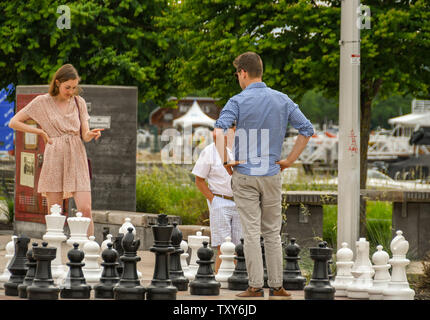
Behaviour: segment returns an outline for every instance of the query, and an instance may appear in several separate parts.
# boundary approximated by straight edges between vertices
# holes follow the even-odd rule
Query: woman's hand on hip
[[[40,136],[41,134],[43,138],[46,145],[48,142],[48,144],[52,144],[53,142],[52,140],[45,131],[41,130]]]

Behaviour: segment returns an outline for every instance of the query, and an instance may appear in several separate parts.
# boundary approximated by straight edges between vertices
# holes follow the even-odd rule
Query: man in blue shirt
[[[303,115],[298,106],[287,95],[268,87],[262,82],[263,64],[259,55],[253,52],[247,52],[238,56],[233,63],[236,69],[236,76],[243,91],[229,99],[215,124],[216,146],[226,169],[232,176],[232,188],[235,200],[240,216],[244,240],[244,250],[249,280],[249,286],[247,290],[237,295],[237,299],[264,299],[264,278],[262,256],[260,242],[260,232],[264,239],[269,289],[269,299],[290,299],[292,295],[283,289],[283,273],[282,250],[280,233],[282,224],[281,205],[281,171],[291,166],[303,151],[314,131],[311,122]],[[298,130],[299,134],[294,146],[286,159],[281,160],[281,150],[288,123]],[[236,120],[235,147],[234,145],[235,161],[227,164],[225,132]]]

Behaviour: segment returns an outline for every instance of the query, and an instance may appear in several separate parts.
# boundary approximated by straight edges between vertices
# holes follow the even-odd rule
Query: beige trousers
[[[283,263],[281,239],[280,232],[282,224],[281,203],[281,173],[273,176],[252,176],[244,175],[234,171],[231,182],[237,209],[239,213],[242,226],[242,232],[244,239],[244,251],[249,280],[248,282],[249,286],[257,288],[262,288],[264,284],[264,275],[261,246],[260,243],[260,234],[264,238],[265,254],[268,278],[268,286],[274,288],[281,287],[283,283]]]

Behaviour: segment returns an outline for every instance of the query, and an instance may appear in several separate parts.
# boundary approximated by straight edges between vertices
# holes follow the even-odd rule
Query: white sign
[[[90,129],[93,128],[99,128],[106,129],[110,129],[111,121],[111,116],[97,116],[91,115],[90,119],[89,120],[89,125]]]

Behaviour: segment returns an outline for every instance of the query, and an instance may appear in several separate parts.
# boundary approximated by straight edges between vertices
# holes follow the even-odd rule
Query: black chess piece
[[[122,257],[124,254],[124,250],[122,246],[122,241],[124,237],[124,234],[122,233],[118,233],[117,237],[113,237],[113,248],[117,251],[118,255],[118,261],[117,271],[120,278],[121,276],[124,268],[124,264],[122,260],[119,258]]]
[[[114,299],[113,287],[118,283],[120,279],[117,271],[118,261],[118,254],[116,250],[112,248],[114,244],[110,243],[107,243],[107,249],[103,250],[102,255],[103,262],[101,264],[103,268],[102,274],[100,279],[100,283],[94,286],[95,298],[108,299]]]
[[[265,256],[264,238],[261,235],[260,237],[260,241],[262,253],[263,268],[264,272],[264,283],[263,288],[269,288],[268,283],[268,279],[267,268]]]
[[[48,247],[48,242],[43,242],[41,247],[33,247],[33,257],[37,262],[35,278],[34,279],[32,285],[27,287],[27,295],[28,299],[33,300],[57,300],[59,295],[59,288],[54,285],[54,281],[52,278],[51,265],[51,261],[56,258],[56,253],[57,249],[54,247]]]
[[[28,245],[31,239],[23,235],[21,235],[14,239],[15,248],[15,252],[14,256],[8,265],[8,269],[11,275],[8,281],[4,284],[5,294],[7,296],[18,296],[18,285],[22,284],[26,275],[28,269],[26,265],[28,261],[26,254],[28,250]]]
[[[331,286],[328,276],[327,262],[332,256],[332,249],[327,247],[327,246],[324,242],[320,242],[318,247],[310,248],[310,256],[314,261],[313,275],[308,285],[304,289],[305,296],[305,300],[334,300],[335,288]]]
[[[248,287],[248,275],[246,267],[244,252],[244,239],[242,238],[239,240],[241,241],[235,248],[236,255],[235,258],[237,262],[234,270],[232,276],[228,278],[228,290],[238,290],[245,291]]]
[[[145,300],[145,288],[140,283],[137,272],[137,262],[142,259],[137,255],[137,251],[140,245],[140,239],[134,241],[133,228],[129,226],[128,233],[122,238],[122,247],[124,250],[124,255],[119,258],[124,263],[124,268],[119,282],[113,287],[114,299],[119,300]]]
[[[149,249],[156,254],[155,262],[154,273],[150,286],[147,287],[147,300],[176,300],[177,289],[172,283],[169,273],[169,254],[174,252],[175,248],[171,246],[171,237],[173,229],[173,225],[168,225],[167,215],[163,214],[159,214],[157,218],[157,225],[152,226],[152,230],[154,239],[154,246]]]
[[[177,223],[173,221],[173,226],[174,226],[171,237],[171,242],[175,250],[175,251],[170,254],[169,272],[172,283],[176,288],[177,286],[178,291],[187,291],[188,289],[189,280],[184,275],[181,265],[180,259],[180,255],[184,253],[184,249],[181,249],[180,244],[183,238],[181,230],[177,227]]]
[[[298,262],[300,259],[299,254],[301,250],[299,245],[296,242],[296,238],[291,238],[290,244],[285,247],[285,259],[286,263],[285,268],[283,274],[283,285],[284,289],[291,290],[303,290],[305,285],[306,279],[302,275]]]
[[[334,281],[335,277],[334,273],[332,271],[331,266],[333,263],[333,261],[332,257],[328,260],[328,267],[327,265],[328,271],[328,275],[329,281]],[[325,241],[323,241],[326,246],[329,244]]]
[[[66,278],[63,285],[60,286],[60,297],[64,299],[89,299],[90,297],[91,286],[87,284],[83,273],[82,268],[85,264],[81,262],[84,258],[85,254],[82,250],[78,249],[79,245],[78,243],[73,244],[73,249],[69,250],[67,255],[70,262],[66,264],[70,268]]]
[[[38,246],[38,242],[37,244],[36,242],[32,244],[32,248],[30,248],[27,252],[26,256],[28,261],[26,265],[28,268],[26,275],[23,281],[23,283],[18,285],[18,294],[20,298],[27,298],[27,287],[31,285],[33,282],[35,276],[37,263],[35,259],[34,259],[32,255],[33,253],[33,248]]]
[[[221,284],[215,280],[215,276],[212,269],[212,265],[214,261],[212,259],[214,253],[212,249],[208,247],[208,241],[203,241],[203,246],[197,250],[197,255],[199,259],[196,261],[199,266],[194,280],[190,284],[190,295],[220,295],[220,290]]]

